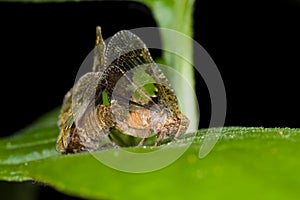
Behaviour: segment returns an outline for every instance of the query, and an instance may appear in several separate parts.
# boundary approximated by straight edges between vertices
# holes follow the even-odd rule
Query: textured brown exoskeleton
[[[58,138],[56,147],[57,151],[64,153],[75,153],[83,151],[93,151],[107,148],[116,145],[114,141],[109,135],[111,132],[116,131],[129,136],[141,138],[140,145],[143,145],[144,140],[156,134],[156,141],[154,145],[158,145],[163,140],[170,137],[176,138],[187,130],[189,124],[189,120],[184,114],[179,111],[177,98],[174,91],[165,76],[152,59],[146,46],[141,39],[129,31],[120,31],[113,36],[107,46],[107,49],[101,34],[101,29],[97,26],[97,34],[96,45],[94,51],[94,59],[93,72],[88,73],[81,77],[74,86],[65,96],[58,122],[60,130],[60,134]]]

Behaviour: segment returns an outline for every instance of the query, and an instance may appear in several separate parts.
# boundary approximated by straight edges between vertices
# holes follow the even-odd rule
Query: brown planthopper
[[[187,130],[189,123],[189,119],[179,110],[177,98],[174,91],[163,73],[158,67],[151,57],[147,48],[143,41],[137,36],[129,31],[124,30],[117,33],[113,36],[106,47],[105,43],[102,37],[100,27],[96,27],[96,43],[94,51],[94,64],[90,67],[94,70],[81,77],[70,91],[65,95],[58,123],[60,131],[56,147],[57,151],[64,153],[75,153],[85,151],[93,151],[108,148],[120,144],[114,134],[126,136],[134,139],[138,138],[138,145],[143,145],[147,138],[154,137],[155,141],[152,145],[158,145],[163,141],[170,138],[176,138]]]

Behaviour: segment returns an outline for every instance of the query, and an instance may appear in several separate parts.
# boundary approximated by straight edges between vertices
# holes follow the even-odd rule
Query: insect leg
[[[142,139],[139,143],[138,145],[139,147],[144,145],[145,139],[147,138],[142,138]]]

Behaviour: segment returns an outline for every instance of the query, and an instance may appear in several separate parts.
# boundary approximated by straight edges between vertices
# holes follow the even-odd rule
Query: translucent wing
[[[124,30],[117,33],[113,36],[107,46],[104,62],[108,67],[104,73],[105,78],[108,82],[107,85],[109,85],[108,92],[113,93],[120,98],[128,99],[131,96],[130,100],[137,104],[151,106],[158,103],[158,101],[166,106],[171,110],[174,111],[178,109],[178,103],[174,91],[162,71],[160,70],[151,57],[148,49],[143,41],[137,36],[129,31]],[[143,85],[149,87],[147,88],[153,91],[146,90]],[[118,84],[118,88],[114,86]]]
[[[178,113],[178,103],[174,91],[165,76],[155,63],[151,57],[149,51],[144,43],[139,37],[128,31],[120,31],[112,37],[107,46],[105,54],[105,64],[107,67],[103,74],[102,78],[104,81],[102,87],[107,92],[112,104],[111,110],[114,116],[119,130],[124,133],[133,136],[145,138],[150,136],[152,132],[157,133],[160,126],[160,122],[164,123],[167,117]]]
[[[110,142],[107,136],[108,128],[110,127],[106,127],[105,124],[100,123],[98,113],[101,111],[99,111],[102,99],[101,97],[102,91],[101,87],[99,87],[99,83],[101,80],[101,73],[99,72],[96,73],[92,72],[86,74],[82,77],[78,81],[73,88],[72,108],[73,112],[73,116],[78,134],[81,140],[85,142],[85,147],[93,149],[101,142],[102,146],[103,145],[110,143]]]
[[[105,66],[109,66],[116,65],[121,66],[127,69],[137,66],[141,64],[149,63],[153,63],[153,61],[146,46],[142,40],[134,34],[132,32],[125,30],[121,31],[120,31],[113,36],[109,42],[106,49],[104,62]]]
[[[77,119],[81,117],[86,111],[89,105],[95,105],[94,102],[96,98],[97,88],[98,90],[98,84],[101,77],[101,73],[98,73],[90,72],[81,77],[78,81],[74,86],[73,89],[72,104],[72,108],[74,119]]]

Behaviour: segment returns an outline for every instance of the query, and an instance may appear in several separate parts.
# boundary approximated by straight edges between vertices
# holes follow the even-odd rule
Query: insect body
[[[75,153],[83,151],[93,151],[115,146],[117,142],[111,133],[117,133],[136,138],[140,138],[139,145],[143,145],[144,140],[155,135],[156,139],[154,145],[158,145],[162,141],[171,137],[176,138],[187,130],[189,124],[189,120],[184,114],[179,111],[177,98],[170,84],[165,76],[152,59],[146,46],[139,37],[128,31],[120,31],[113,36],[106,47],[101,35],[101,29],[97,26],[97,34],[96,45],[94,51],[94,58],[93,71],[82,76],[74,86],[65,96],[59,119],[60,134],[58,138],[56,148],[59,152],[66,153]]]

